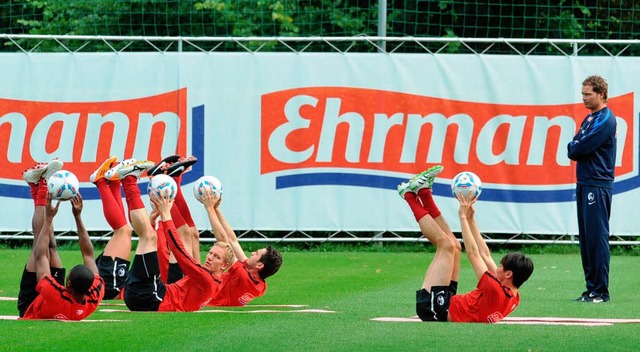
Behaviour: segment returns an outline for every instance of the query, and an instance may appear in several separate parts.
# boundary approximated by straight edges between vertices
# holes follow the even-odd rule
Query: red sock
[[[433,200],[432,193],[431,189],[427,188],[423,188],[418,191],[418,196],[423,206],[427,211],[434,219],[440,216],[441,212]]]
[[[175,177],[173,177],[177,185],[178,185],[176,197],[174,203],[174,208],[177,207],[184,222],[190,227],[195,227],[195,223],[193,219],[189,209],[187,203],[181,190],[180,184],[181,184],[182,175]],[[180,227],[173,217],[173,211],[172,213],[172,217],[176,226],[176,228]]]
[[[109,181],[109,187],[113,196],[113,197],[121,210],[122,214],[125,214],[125,211],[122,199],[122,191],[121,184],[120,180],[115,180],[113,181]]]
[[[40,184],[36,183],[28,183],[30,190],[31,196],[34,201],[35,202],[37,198],[38,186]]]
[[[407,192],[404,197],[405,199],[412,211],[416,220],[417,221],[418,221],[423,217],[429,214],[429,213],[422,205],[418,200],[418,199],[415,193]]]
[[[106,180],[103,178],[95,182],[101,197],[103,207],[103,211],[105,218],[108,223],[114,230],[119,228],[127,224],[127,220],[123,212],[118,205],[110,189],[110,186]]]
[[[186,222],[181,213],[175,202],[171,208],[171,216],[173,221],[176,228],[176,229],[179,228],[185,224],[186,224]]]
[[[138,187],[137,178],[133,176],[126,176],[121,182],[124,190],[125,196],[129,211],[130,212],[137,209],[146,208],[142,201],[140,191]]]
[[[37,192],[35,200],[35,206],[46,206],[47,202],[46,198],[48,193],[47,183],[41,180],[38,184]]]

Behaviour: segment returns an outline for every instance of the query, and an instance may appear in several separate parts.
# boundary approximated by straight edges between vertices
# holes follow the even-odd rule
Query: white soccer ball
[[[65,170],[61,170],[56,172],[49,177],[47,181],[47,185],[48,191],[51,196],[53,200],[64,201],[69,200],[77,194],[79,190],[79,182],[76,176],[72,173]]]
[[[453,179],[451,185],[452,194],[458,199],[464,199],[473,200],[477,199],[480,195],[482,191],[482,183],[480,179],[477,175],[472,172],[468,171],[464,171],[456,175]]]
[[[159,197],[163,197],[167,189],[169,190],[169,198],[174,199],[177,194],[177,185],[174,179],[167,175],[163,174],[159,174],[154,176],[148,183],[147,188],[147,192],[150,196],[153,193]]]
[[[221,196],[223,191],[222,185],[221,181],[217,178],[213,176],[208,176],[206,175],[201,177],[195,182],[193,190],[194,195],[197,200],[202,203],[202,198],[207,191],[211,190]]]

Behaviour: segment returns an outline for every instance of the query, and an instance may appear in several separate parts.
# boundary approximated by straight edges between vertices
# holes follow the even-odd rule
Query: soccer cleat
[[[197,158],[193,156],[182,158],[176,162],[170,165],[166,169],[166,174],[172,177],[176,177],[187,171],[187,169],[197,162]]]
[[[436,165],[418,174],[411,178],[408,183],[412,186],[417,193],[420,189],[427,188],[431,189],[436,177],[436,176],[440,174],[445,168],[441,165]]]
[[[139,178],[141,174],[151,168],[156,164],[150,161],[143,161],[139,160],[132,163],[130,163],[120,166],[117,170],[117,174],[119,179],[121,180],[128,176],[133,176]]]
[[[111,165],[117,161],[117,157],[115,156],[111,156],[104,161],[99,168],[94,171],[90,176],[90,182],[95,183],[100,179],[105,178],[105,174],[108,172],[111,167]]]
[[[176,154],[177,155],[172,155],[164,158],[161,162],[158,163],[148,170],[147,171],[148,175],[150,176],[154,176],[158,174],[163,174],[169,165],[170,165],[179,161],[180,160],[180,156]]]
[[[119,180],[117,170],[118,172],[118,169],[126,165],[132,164],[136,162],[137,160],[133,158],[129,158],[131,159],[126,159],[114,165],[108,170],[105,173],[105,178],[110,181],[114,181]]]
[[[408,192],[416,193],[418,191],[413,187],[411,186],[410,182],[403,182],[397,186],[397,189],[399,194],[402,199],[405,199],[405,194]]]
[[[47,165],[46,169],[43,175],[41,176],[46,180],[48,180],[50,176],[57,172],[58,171],[62,170],[63,166],[63,162],[56,158],[48,162]]]
[[[40,179],[46,170],[47,164],[48,163],[37,163],[36,165],[23,171],[22,176],[24,180],[28,183],[37,183]]]

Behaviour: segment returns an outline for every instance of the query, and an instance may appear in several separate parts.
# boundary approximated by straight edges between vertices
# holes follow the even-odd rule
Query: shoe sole
[[[154,166],[151,162],[145,161],[136,161],[135,163],[127,165],[118,169],[117,174],[120,180],[121,180],[128,176],[134,176],[139,178],[142,173],[148,170]]]
[[[64,164],[62,161],[55,159],[57,160],[51,160],[47,165],[46,170],[42,176],[44,179],[48,180],[51,176],[52,175],[58,171],[62,170]]]
[[[155,176],[155,175],[164,173],[164,170],[162,170],[162,167],[166,165],[172,164],[179,161],[180,160],[180,156],[176,154],[167,157],[162,160],[162,161],[155,165],[146,172],[151,176]]]
[[[180,175],[186,171],[187,169],[198,161],[198,159],[194,157],[190,157],[192,158],[183,161],[179,161],[175,163],[168,169],[167,170],[166,174],[173,177],[176,177]]]
[[[23,180],[27,182],[28,183],[37,183],[40,179],[46,170],[47,165],[45,164],[41,164],[37,166],[29,169],[28,169],[23,172]]]

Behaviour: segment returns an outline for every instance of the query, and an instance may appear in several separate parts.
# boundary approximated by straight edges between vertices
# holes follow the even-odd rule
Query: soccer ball
[[[154,176],[147,184],[147,192],[150,196],[153,192],[154,194],[160,197],[164,196],[167,189],[169,190],[169,198],[174,199],[177,193],[177,185],[174,179],[167,175],[163,174],[159,174]]]
[[[79,182],[76,176],[72,173],[65,170],[61,170],[54,173],[48,178],[47,183],[48,192],[54,200],[63,201],[69,200],[77,194],[79,190]]]
[[[464,171],[456,175],[453,179],[451,185],[452,194],[458,199],[463,199],[473,200],[477,199],[480,195],[482,191],[482,183],[480,179],[477,175],[472,172],[468,171]]]
[[[201,177],[195,182],[193,190],[194,195],[197,200],[202,203],[203,202],[202,198],[208,190],[212,190],[216,193],[221,196],[223,190],[222,185],[220,180],[213,176],[205,176],[207,175]]]

